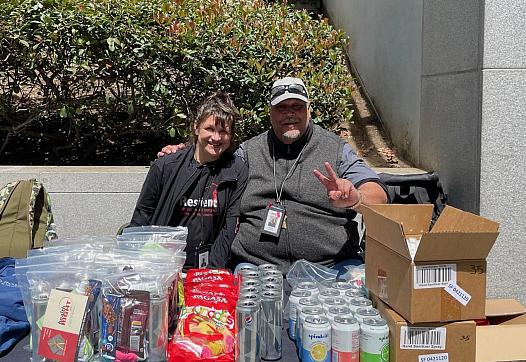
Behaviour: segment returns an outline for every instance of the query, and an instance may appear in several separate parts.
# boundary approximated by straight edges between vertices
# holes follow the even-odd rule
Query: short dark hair
[[[238,111],[228,93],[218,91],[207,97],[199,106],[194,124],[196,129],[201,125],[201,123],[211,116],[215,118],[216,123],[218,123],[224,128],[229,127],[232,136],[229,150],[232,151],[234,147],[236,134],[235,129],[236,122],[240,117],[239,111]],[[197,136],[194,131],[193,141],[195,145],[197,141]]]

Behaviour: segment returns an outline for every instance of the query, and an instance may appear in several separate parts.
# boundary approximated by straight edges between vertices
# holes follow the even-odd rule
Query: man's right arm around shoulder
[[[172,153],[176,153],[176,152],[185,148],[186,148],[186,145],[183,143],[179,143],[181,144],[173,145],[167,145],[162,148],[157,154],[158,159],[159,158]]]

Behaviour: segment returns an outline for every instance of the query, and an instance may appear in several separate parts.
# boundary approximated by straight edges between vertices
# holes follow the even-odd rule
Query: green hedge
[[[140,162],[151,158],[160,145],[151,141],[153,136],[171,136],[158,142],[185,140],[195,107],[207,94],[218,89],[230,92],[241,111],[244,121],[240,129],[240,140],[252,136],[269,127],[267,99],[270,84],[276,77],[291,75],[302,77],[308,85],[313,103],[313,116],[316,122],[331,129],[352,115],[350,75],[346,67],[344,49],[347,41],[341,32],[336,31],[324,20],[314,20],[305,12],[295,11],[285,4],[252,0],[4,0],[0,4],[0,133],[10,136],[0,147],[0,157],[7,155],[11,146],[26,138],[35,143],[40,154],[45,154],[50,163],[111,163],[116,150],[139,152],[133,160]],[[130,148],[135,144],[143,144],[142,150]]]

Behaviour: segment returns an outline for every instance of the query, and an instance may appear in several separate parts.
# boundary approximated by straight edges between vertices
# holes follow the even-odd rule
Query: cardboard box
[[[516,301],[511,299],[491,299],[486,301],[486,310],[487,318],[491,325],[476,326],[476,362],[511,361],[526,361],[526,308]]]
[[[459,362],[474,362],[476,354],[476,326],[474,321],[465,321],[445,323],[435,323],[409,324],[398,314],[392,309],[378,299],[372,296],[373,301],[388,324],[390,332],[390,362],[426,362],[430,361]]]
[[[498,235],[499,224],[484,218],[449,206],[445,207],[433,228],[429,231],[433,209],[433,205],[375,205],[361,208],[367,230],[366,253],[366,287],[411,323],[428,322],[442,322],[485,318],[486,282],[486,258]],[[413,240],[412,254],[407,240]]]

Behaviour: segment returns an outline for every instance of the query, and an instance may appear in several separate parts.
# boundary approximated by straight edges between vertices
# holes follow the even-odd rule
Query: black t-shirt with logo
[[[188,191],[184,194],[179,203],[174,211],[170,225],[184,226],[188,227],[188,234],[186,251],[187,255],[185,265],[185,269],[191,267],[200,267],[197,254],[205,251],[207,246],[211,245],[214,241],[214,216],[217,212],[218,203],[217,198],[217,186],[210,172],[213,165],[202,165],[193,159],[188,166],[192,171],[199,173],[193,184],[189,186]]]

